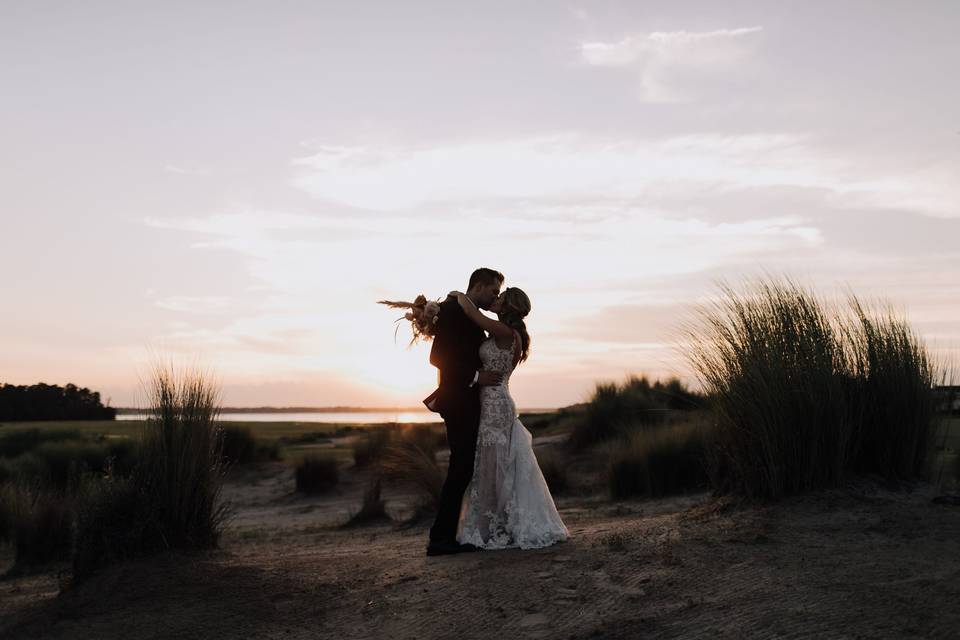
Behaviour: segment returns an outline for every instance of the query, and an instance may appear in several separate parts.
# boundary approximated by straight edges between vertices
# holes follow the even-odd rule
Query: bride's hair
[[[519,362],[525,361],[529,354],[531,341],[523,319],[531,312],[531,304],[529,298],[521,289],[514,287],[509,287],[503,291],[502,307],[499,313],[499,320],[517,331],[521,338],[521,352]]]

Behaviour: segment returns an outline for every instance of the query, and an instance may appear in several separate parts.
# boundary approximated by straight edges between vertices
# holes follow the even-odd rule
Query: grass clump
[[[355,467],[366,467],[380,461],[390,445],[393,435],[391,430],[386,427],[369,428],[369,430],[355,439],[352,448]]]
[[[265,460],[280,460],[280,443],[276,441],[266,442],[257,439],[250,427],[238,425],[226,425],[220,429],[221,449],[224,462],[230,466],[241,464],[251,464]]]
[[[41,429],[35,428],[15,429],[0,435],[0,458],[14,458],[29,452],[45,443],[82,440],[82,435],[78,429]]]
[[[206,375],[196,371],[178,374],[169,368],[156,367],[151,382],[149,415],[142,432],[138,462],[128,477],[113,476],[93,486],[80,500],[74,561],[74,579],[82,580],[99,568],[111,563],[168,549],[193,550],[216,547],[227,515],[227,507],[221,500],[223,464],[216,422],[219,412],[218,391]]]
[[[935,373],[924,345],[905,321],[888,308],[871,311],[866,310],[857,299],[852,297],[850,301],[851,316],[846,331],[850,354],[850,378],[853,388],[852,403],[858,413],[853,444],[853,467],[857,472],[878,474],[890,479],[912,478],[926,473],[932,443],[935,436],[936,399],[932,391],[935,385]]]
[[[691,332],[692,346],[689,357],[711,399],[716,427],[716,445],[711,452],[711,471],[716,489],[759,498],[770,498],[838,485],[850,472],[876,472],[892,478],[908,478],[921,474],[927,463],[933,431],[932,392],[933,372],[925,347],[904,321],[889,314],[869,314],[852,296],[847,310],[834,313],[812,293],[790,281],[768,279],[755,283],[743,294],[723,285],[720,301],[701,310],[701,325]]]
[[[364,493],[363,499],[360,510],[352,516],[346,524],[345,527],[361,526],[390,520],[389,516],[386,512],[386,506],[381,494],[382,478],[376,477]]]
[[[656,381],[652,383],[645,377],[630,376],[621,384],[610,382],[598,383],[579,420],[575,421],[567,441],[568,447],[576,450],[619,437],[636,428],[648,428],[664,425],[673,413],[699,408],[704,400],[689,390],[678,379],[671,379],[666,382]]]
[[[697,422],[688,422],[676,424],[655,430],[635,431],[611,447],[609,482],[611,497],[618,499],[641,496],[650,498],[677,494],[702,489],[710,485],[705,465],[705,456],[709,438],[705,425]]]
[[[415,438],[401,438],[394,442],[384,454],[380,467],[381,473],[388,478],[408,482],[419,489],[424,499],[424,507],[431,510],[438,506],[446,470],[436,461],[436,451],[423,446],[423,442]]]
[[[296,490],[301,493],[312,494],[322,493],[328,491],[337,485],[339,481],[339,471],[337,462],[334,458],[310,456],[303,459],[295,469]]]
[[[560,452],[552,449],[548,451],[542,448],[535,451],[537,461],[551,494],[556,495],[560,494],[566,491],[569,487],[568,466],[566,461]]]
[[[69,502],[63,495],[40,485],[11,484],[0,489],[0,542],[12,544],[14,551],[14,566],[8,571],[8,575],[18,575],[34,568],[69,559],[71,551],[71,530],[72,514]]]

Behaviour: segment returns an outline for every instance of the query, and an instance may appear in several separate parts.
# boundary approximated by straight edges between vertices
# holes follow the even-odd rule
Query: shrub
[[[164,525],[159,520],[160,514],[152,512],[151,497],[146,492],[146,488],[137,478],[115,476],[90,486],[78,499],[76,530],[73,559],[74,581],[81,581],[99,568],[128,559],[162,551],[171,547],[163,537]]]
[[[42,460],[46,469],[46,477],[52,487],[62,491],[74,487],[79,483],[81,475],[86,472],[101,472],[105,471],[108,455],[106,447],[91,443],[79,442],[45,442],[34,449],[30,455]]]
[[[550,491],[553,495],[557,495],[565,491],[568,487],[568,483],[567,464],[560,454],[554,450],[546,450],[542,448],[535,451],[538,464]]]
[[[384,454],[382,462],[382,470],[385,476],[389,478],[410,482],[419,489],[426,500],[426,507],[435,508],[439,503],[440,495],[445,478],[444,469],[437,463],[435,452],[425,450],[414,441],[401,439],[390,446]]]
[[[574,422],[568,440],[569,448],[578,449],[622,436],[633,428],[646,428],[664,424],[672,413],[700,408],[704,401],[701,397],[689,390],[678,379],[670,379],[665,383],[658,380],[651,384],[646,377],[629,376],[623,384],[601,383],[597,384],[581,418]]]
[[[903,322],[890,316],[875,319],[865,314],[855,298],[851,298],[851,313],[832,316],[814,294],[790,281],[762,280],[741,294],[724,285],[720,302],[701,310],[701,326],[693,330],[689,357],[712,401],[716,425],[716,444],[711,473],[717,490],[767,498],[837,485],[851,470],[876,470],[897,476],[917,474],[926,463],[927,449],[919,444],[932,432],[932,414],[928,409],[932,378],[924,347]]]
[[[353,445],[353,455],[355,466],[364,467],[380,461],[387,450],[394,436],[393,431],[387,427],[369,428],[366,432],[355,439]]]
[[[107,440],[106,451],[108,459],[105,470],[113,474],[122,475],[126,476],[130,474],[136,465],[139,455],[139,450],[136,441],[126,438],[114,438]]]
[[[277,461],[281,460],[281,449],[278,441],[275,440],[270,442],[258,442],[257,445],[256,460],[262,460]]]
[[[10,473],[10,480],[21,485],[38,486],[45,486],[50,484],[49,476],[50,476],[46,461],[33,453],[27,453],[7,463]]]
[[[303,459],[295,469],[296,490],[303,493],[310,494],[322,493],[329,490],[339,483],[339,471],[337,462],[334,458],[309,456]]]
[[[688,422],[650,431],[635,431],[611,448],[610,473],[610,491],[613,498],[624,498],[638,496],[657,497],[701,489],[709,485],[709,480],[705,466],[705,455],[708,439],[704,424]]]
[[[248,427],[238,426],[228,426],[220,430],[221,448],[223,459],[228,464],[249,464],[257,461],[258,451],[258,444],[252,432]]]
[[[226,506],[220,500],[223,466],[215,422],[218,412],[217,391],[206,375],[195,371],[177,375],[172,369],[157,367],[151,380],[149,416],[142,431],[139,460],[128,479],[112,478],[87,495],[77,520],[77,541],[74,559],[74,578],[80,580],[105,564],[170,548],[188,550],[216,547],[227,513]]]
[[[46,442],[60,442],[68,440],[81,440],[82,436],[78,429],[49,429],[29,428],[27,429],[16,429],[0,435],[0,457],[14,458],[30,451]]]
[[[425,425],[408,425],[400,429],[400,439],[409,445],[417,447],[426,452],[433,454],[447,446],[446,434],[443,426]]]
[[[12,543],[15,551],[15,560],[9,574],[21,574],[32,568],[69,559],[71,547],[71,513],[67,499],[63,496],[40,486],[9,485],[0,490],[0,541]]]

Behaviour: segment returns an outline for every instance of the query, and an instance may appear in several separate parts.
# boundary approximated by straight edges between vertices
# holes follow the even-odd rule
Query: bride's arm
[[[484,315],[464,293],[454,291],[449,294],[455,297],[464,311],[468,318],[481,328],[491,333],[493,336],[501,338],[513,338],[514,330],[507,325],[497,320],[494,320]]]

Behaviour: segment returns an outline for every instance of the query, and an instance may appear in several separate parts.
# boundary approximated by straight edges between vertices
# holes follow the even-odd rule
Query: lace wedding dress
[[[558,513],[533,451],[532,437],[517,416],[516,406],[509,392],[508,383],[513,367],[514,346],[508,349],[501,349],[492,338],[488,338],[480,346],[479,353],[485,370],[503,373],[501,385],[480,387],[481,413],[473,476],[467,489],[459,523],[457,541],[488,549],[502,549],[516,547],[527,549],[543,547],[568,539],[569,533]]]

